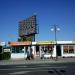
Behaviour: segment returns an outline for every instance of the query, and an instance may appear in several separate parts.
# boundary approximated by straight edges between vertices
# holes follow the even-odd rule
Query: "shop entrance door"
[[[58,45],[56,47],[57,56],[61,56],[61,47],[62,46]]]

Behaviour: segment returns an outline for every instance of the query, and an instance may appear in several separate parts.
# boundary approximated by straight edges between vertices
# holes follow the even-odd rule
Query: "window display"
[[[65,53],[74,53],[74,46],[67,45],[69,46],[63,46],[64,52]]]

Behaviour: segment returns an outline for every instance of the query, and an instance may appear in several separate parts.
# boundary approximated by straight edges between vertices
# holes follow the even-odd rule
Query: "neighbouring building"
[[[75,57],[75,41],[57,41],[57,45],[56,42],[52,41],[44,41],[36,42],[26,41],[24,42],[10,42],[9,45],[11,48],[11,56],[12,60],[14,58],[26,58],[27,56],[27,51],[28,49],[31,53],[30,47],[31,48],[34,50],[32,51],[36,60],[37,57],[39,57],[41,58],[43,54],[44,59],[45,58],[56,57],[56,56],[61,57]]]

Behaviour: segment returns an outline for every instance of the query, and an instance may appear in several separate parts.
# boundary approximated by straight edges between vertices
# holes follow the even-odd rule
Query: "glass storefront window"
[[[16,47],[12,47],[12,53],[24,53],[23,49],[25,48],[22,46],[14,46]]]
[[[74,46],[69,46],[69,53],[74,53]]]
[[[64,46],[64,53],[68,53],[68,46]]]
[[[68,46],[63,46],[64,52],[65,53],[74,53],[74,46],[66,45]]]

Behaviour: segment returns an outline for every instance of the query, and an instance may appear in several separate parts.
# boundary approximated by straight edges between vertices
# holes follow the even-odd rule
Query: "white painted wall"
[[[58,44],[72,44],[72,41],[57,41]]]
[[[28,56],[26,54],[22,53],[11,53],[11,59],[15,59],[26,58]]]
[[[61,45],[61,58],[63,55],[63,45]]]
[[[62,58],[63,57],[75,57],[75,54],[63,54]]]
[[[56,45],[54,45],[53,52],[52,56],[55,57],[56,57]]]

